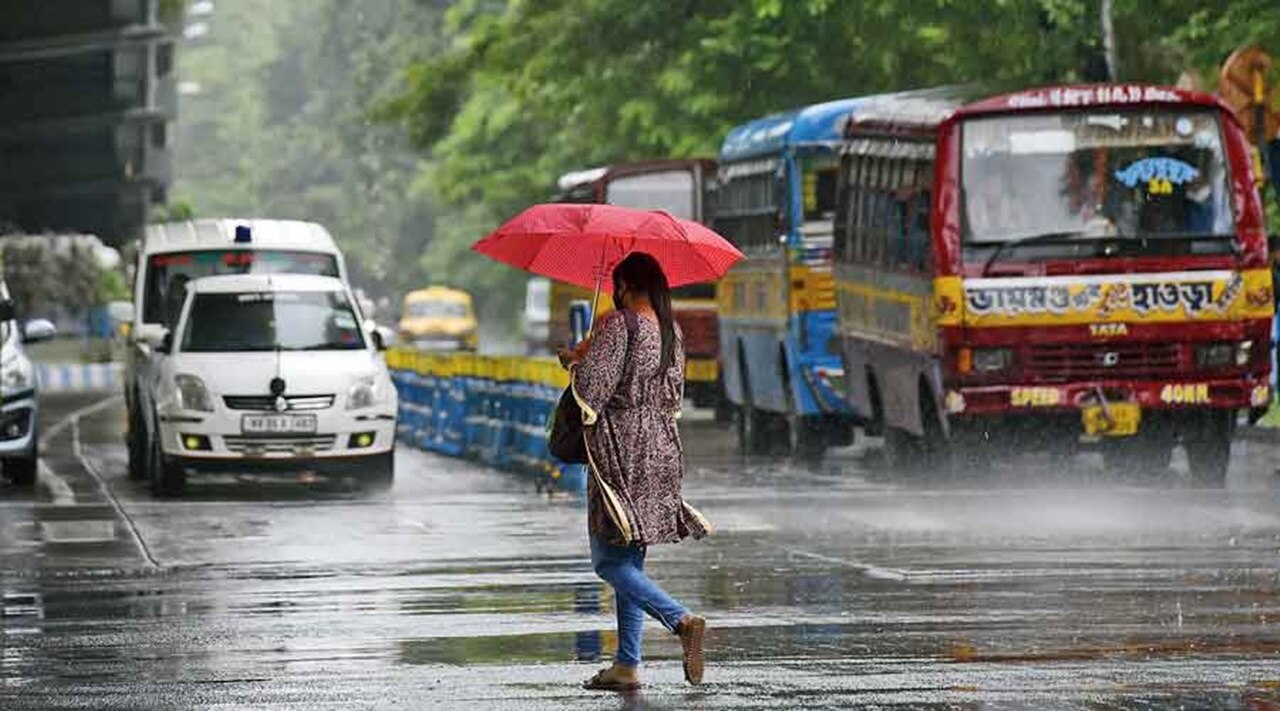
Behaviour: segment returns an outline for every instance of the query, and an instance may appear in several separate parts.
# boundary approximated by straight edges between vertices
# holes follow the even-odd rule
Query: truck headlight
[[[980,373],[988,373],[1004,370],[1012,365],[1012,350],[1005,348],[980,348],[974,350],[972,358],[973,370]]]
[[[368,376],[357,380],[349,390],[347,402],[347,410],[365,409],[373,406],[379,401],[377,384],[373,376]]]
[[[178,409],[191,411],[212,412],[214,408],[209,392],[202,380],[198,376],[187,374],[177,374],[174,378]]]
[[[1219,368],[1229,366],[1234,362],[1236,355],[1236,345],[1227,341],[1198,345],[1195,352],[1197,366],[1203,368]]]

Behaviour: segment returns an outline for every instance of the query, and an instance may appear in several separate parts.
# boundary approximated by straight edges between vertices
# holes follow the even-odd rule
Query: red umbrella
[[[611,271],[615,265],[632,252],[647,252],[660,263],[671,287],[717,280],[743,256],[739,250],[715,232],[698,223],[679,219],[661,210],[641,210],[611,205],[556,203],[530,207],[475,244],[472,249],[498,261],[547,277],[591,289],[611,291]]]

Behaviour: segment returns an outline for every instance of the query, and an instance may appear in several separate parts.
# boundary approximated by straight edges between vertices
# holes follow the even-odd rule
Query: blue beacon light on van
[[[251,228],[246,225],[237,225],[235,229],[234,238],[234,243],[239,244],[247,244],[252,242],[252,235]]]

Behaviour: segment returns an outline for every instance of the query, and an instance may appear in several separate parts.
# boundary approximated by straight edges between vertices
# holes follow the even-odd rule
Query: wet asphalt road
[[[51,426],[92,400],[63,398],[46,404],[50,486],[35,494],[0,486],[0,589],[5,597],[0,652],[0,709],[377,708],[711,708],[892,706],[990,708],[1280,708],[1280,442],[1242,441],[1227,491],[1194,491],[1173,472],[1167,480],[1118,481],[1103,475],[1096,456],[1064,462],[1030,454],[963,481],[901,481],[883,470],[874,446],[842,451],[818,466],[734,457],[729,436],[702,422],[688,425],[686,495],[720,527],[710,540],[651,550],[651,570],[671,592],[710,619],[707,684],[695,690],[682,684],[678,643],[654,625],[647,632],[644,693],[628,698],[577,689],[613,648],[611,597],[588,569],[581,502],[537,493],[530,479],[401,448],[394,490],[375,494],[332,483],[205,481],[181,501],[157,501],[125,476],[119,403],[110,403],[58,431]]]

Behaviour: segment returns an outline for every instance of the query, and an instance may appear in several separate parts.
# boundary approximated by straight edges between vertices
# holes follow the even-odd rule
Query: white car
[[[127,335],[130,346],[124,373],[130,477],[146,478],[150,444],[159,425],[151,418],[156,409],[146,385],[153,379],[154,347],[160,344],[166,330],[173,327],[186,298],[186,284],[197,278],[228,274],[265,274],[288,273],[336,277],[348,281],[343,256],[332,236],[323,226],[309,222],[251,219],[204,219],[149,225],[138,248],[132,309],[118,308],[114,317],[129,324]]]
[[[38,319],[26,322],[20,329],[14,315],[14,306],[9,297],[6,285],[0,280],[0,472],[16,485],[29,486],[35,482],[37,473],[38,447],[38,385],[34,366],[24,349],[23,344],[48,339],[55,335],[54,326],[48,320]]]
[[[358,316],[351,290],[338,278],[289,274],[210,276],[192,281],[174,331],[162,339],[150,400],[155,403],[158,435],[150,442],[147,473],[157,494],[177,495],[183,490],[188,473],[295,473],[309,471],[326,475],[354,477],[373,485],[388,486],[394,477],[397,394],[379,351],[381,345]]]

